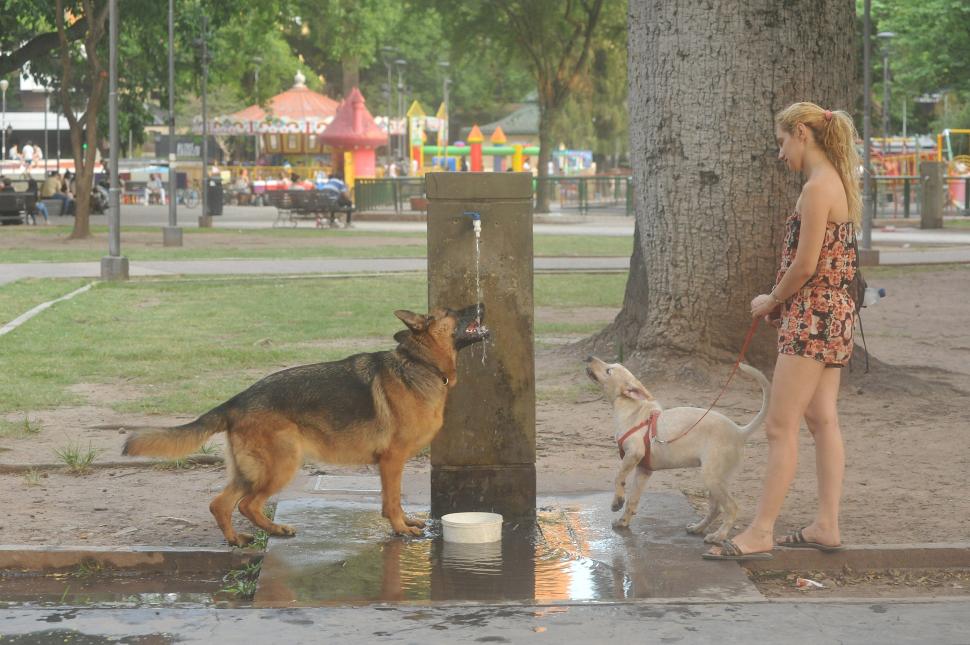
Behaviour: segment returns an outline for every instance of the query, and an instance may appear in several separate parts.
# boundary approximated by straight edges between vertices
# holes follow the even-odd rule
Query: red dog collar
[[[628,438],[633,434],[644,427],[648,427],[648,431],[643,436],[645,448],[644,456],[638,465],[642,469],[647,472],[652,472],[650,465],[650,457],[652,440],[657,436],[658,419],[661,413],[659,410],[654,410],[648,419],[630,428],[618,441],[619,454],[622,461],[626,453],[623,449],[623,445]]]

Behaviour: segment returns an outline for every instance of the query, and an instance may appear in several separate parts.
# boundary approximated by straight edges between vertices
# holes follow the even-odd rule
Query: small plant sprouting
[[[74,474],[83,474],[89,471],[92,464],[100,451],[91,447],[90,442],[86,450],[80,447],[80,442],[68,445],[62,448],[55,448],[54,452],[60,460],[64,462],[70,472]]]
[[[22,438],[32,436],[39,434],[42,428],[39,424],[30,420],[26,414],[22,422],[17,421],[11,422],[0,419],[0,436]]]
[[[26,486],[31,487],[40,485],[41,473],[39,470],[32,468],[24,473],[24,482]]]
[[[235,569],[228,572],[222,580],[228,585],[219,591],[233,596],[237,599],[251,600],[255,593],[262,560],[261,559],[251,563],[240,569]]]
[[[91,559],[81,561],[70,575],[75,578],[80,578],[82,579],[89,578],[98,574],[103,570],[103,564],[104,563]]]
[[[217,455],[220,451],[219,447],[215,445],[210,443],[206,443],[199,448],[197,452],[202,455]]]

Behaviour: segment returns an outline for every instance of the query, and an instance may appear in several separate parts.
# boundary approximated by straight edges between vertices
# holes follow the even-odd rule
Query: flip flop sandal
[[[721,554],[715,554],[708,552],[702,554],[702,559],[713,560],[737,561],[754,560],[763,560],[772,559],[774,555],[769,551],[764,551],[747,553],[743,553],[739,547],[731,539],[720,542]]]
[[[844,549],[844,545],[828,545],[812,541],[808,541],[804,536],[803,531],[804,527],[789,534],[780,542],[776,545],[785,548],[791,548],[814,549],[822,552],[829,553],[837,552]]]

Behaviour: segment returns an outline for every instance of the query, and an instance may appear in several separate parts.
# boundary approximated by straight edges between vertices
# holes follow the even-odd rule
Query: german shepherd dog
[[[483,323],[484,305],[474,305],[458,311],[439,307],[425,316],[401,309],[394,314],[408,327],[393,336],[399,344],[393,351],[357,354],[338,361],[294,367],[268,376],[188,424],[170,428],[142,428],[127,438],[122,454],[176,458],[192,453],[216,432],[227,432],[228,486],[210,502],[210,510],[229,544],[243,547],[253,539],[249,534],[234,532],[231,515],[238,502],[240,512],[259,528],[274,536],[295,536],[293,527],[271,522],[262,512],[265,501],[286,486],[306,457],[328,463],[379,464],[382,488],[382,513],[397,534],[420,535],[425,523],[406,516],[401,505],[401,480],[404,464],[441,430],[448,391],[456,385],[458,350],[489,337],[489,331]]]

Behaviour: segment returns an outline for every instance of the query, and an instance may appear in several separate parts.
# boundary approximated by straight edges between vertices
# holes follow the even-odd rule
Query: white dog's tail
[[[741,370],[758,382],[762,389],[763,395],[763,400],[761,409],[753,420],[746,425],[740,428],[741,433],[746,441],[752,433],[759,428],[764,421],[767,414],[770,390],[770,383],[764,375],[757,369],[742,362],[739,366]]]

